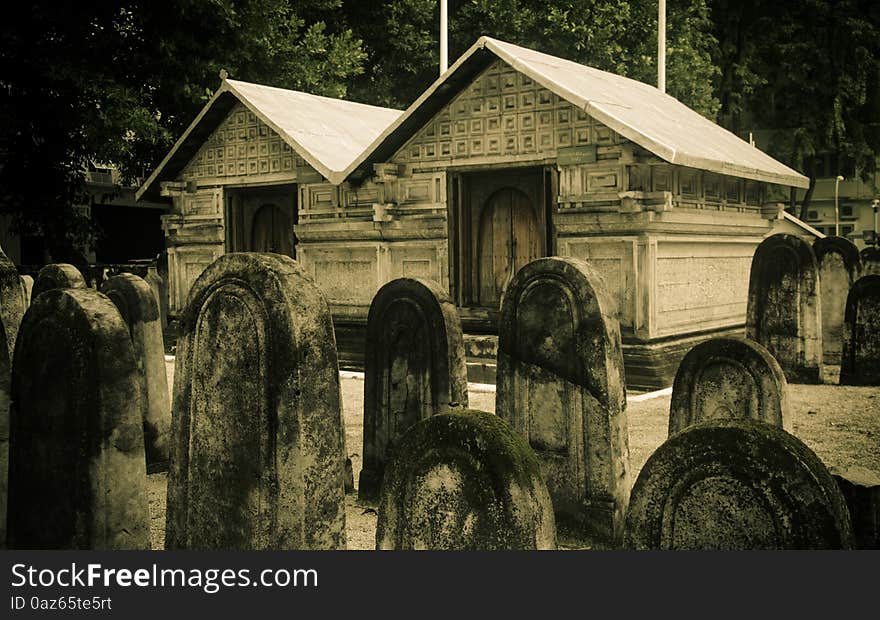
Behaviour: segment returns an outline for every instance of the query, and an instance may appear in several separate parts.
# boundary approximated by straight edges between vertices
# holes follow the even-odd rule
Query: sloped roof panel
[[[276,132],[306,161],[324,177],[333,180],[391,123],[401,115],[401,111],[240,81],[226,79],[212,98],[156,169],[138,191],[138,199],[160,180],[171,178],[179,173],[198,149],[202,142],[216,127],[230,110],[235,100],[239,101]]]
[[[346,170],[346,176],[363,164],[373,162],[402,146],[411,135],[411,128],[426,122],[438,107],[438,100],[449,101],[453,95],[448,86],[460,82],[456,73],[474,74],[474,66],[487,67],[486,50],[538,83],[586,112],[618,133],[670,163],[746,178],[796,187],[808,187],[810,180],[651,85],[487,37],[482,37],[443,75],[355,161]]]

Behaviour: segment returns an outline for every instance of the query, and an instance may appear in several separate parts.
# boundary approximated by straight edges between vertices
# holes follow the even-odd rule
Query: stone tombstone
[[[36,297],[22,321],[13,361],[10,425],[8,540],[11,549],[150,549],[148,505],[141,412],[139,375],[128,330],[119,312],[107,297],[91,289],[55,289]]]
[[[326,300],[302,267],[290,257],[265,253],[228,253],[214,261],[195,281],[180,321],[174,389],[170,464],[167,498],[166,549],[342,549],[346,547],[344,499],[344,433],[334,332]]]
[[[31,301],[32,295],[32,291],[34,283],[34,278],[30,275],[21,275],[20,278],[21,283],[23,292],[25,309],[29,306]]]
[[[868,275],[858,279],[850,290],[846,303],[843,337],[843,348],[839,383],[843,385],[880,386],[880,275]]]
[[[149,285],[156,299],[159,310],[160,322],[163,329],[167,326],[167,312],[168,308],[167,291],[167,287],[163,278],[159,275],[155,265],[150,265],[144,278]]]
[[[167,471],[171,417],[171,409],[165,365],[163,336],[157,303],[149,284],[134,274],[124,273],[109,278],[102,286],[102,291],[116,306],[128,326],[141,379],[143,397],[142,402],[143,409],[142,413],[147,473]]]
[[[16,338],[26,307],[25,300],[18,272],[16,267],[0,248],[0,317],[2,321],[5,333],[4,341],[6,345],[7,355],[11,360],[13,353]]]
[[[9,416],[11,369],[11,361],[5,347],[0,347],[0,548],[4,548],[6,541],[6,530],[8,483],[9,433]],[[5,332],[2,321],[0,321],[0,335],[5,341]]]
[[[861,275],[880,275],[880,249],[876,246],[869,246],[860,251]]]
[[[363,468],[359,477],[359,499],[372,501],[378,497],[387,456],[401,435],[414,424],[430,416],[456,408],[466,408],[468,403],[466,362],[461,325],[456,308],[446,292],[434,281],[401,277],[386,284],[374,296],[368,315],[365,352]]]
[[[868,549],[875,550],[880,549],[880,474],[865,467],[857,465],[853,465],[840,469],[830,468],[832,475],[838,484],[847,503],[852,522],[856,549]]]
[[[846,238],[837,236],[831,236],[815,240],[812,247],[817,261],[821,291],[822,309],[823,364],[840,364],[843,334],[844,310],[848,293],[851,286],[858,278],[861,269],[859,252],[855,245]]]
[[[756,342],[736,337],[708,339],[692,348],[681,361],[674,380],[669,419],[669,436],[687,427],[706,420],[732,418],[747,418],[759,420],[788,429],[793,425],[787,403],[787,383],[781,367],[765,348]]]
[[[74,265],[63,263],[46,265],[39,272],[33,286],[31,298],[32,300],[45,291],[56,289],[74,289],[87,288],[86,282],[81,272]]]
[[[789,383],[819,383],[821,374],[822,351],[821,298],[817,264],[812,248],[798,236],[786,234],[776,234],[768,237],[757,247],[751,265],[746,320],[746,336],[766,347],[782,368]]]
[[[522,438],[503,420],[489,413],[471,410],[458,410],[453,413],[435,415],[418,422],[404,434],[387,464],[379,502],[376,547],[381,550],[544,550],[557,548],[553,507],[535,455]]]
[[[522,435],[537,455],[552,498],[557,522],[567,522],[595,536],[616,540],[620,534],[629,490],[626,405],[620,331],[611,300],[598,275],[586,262],[572,258],[554,257],[536,260],[521,268],[508,285],[501,302],[498,350],[496,412]]]
[[[632,489],[624,533],[624,548],[639,550],[671,550],[848,549],[853,547],[853,531],[845,500],[833,477],[816,455],[797,438],[778,427],[754,419],[723,419],[702,422],[672,436],[650,456]]]

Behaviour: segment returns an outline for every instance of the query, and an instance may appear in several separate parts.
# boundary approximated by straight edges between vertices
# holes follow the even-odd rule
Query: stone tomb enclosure
[[[8,358],[12,358],[17,333],[27,306],[24,290],[17,269],[11,260],[0,250],[0,316],[5,332],[4,341],[6,345]]]
[[[162,327],[157,301],[149,284],[135,274],[125,273],[110,278],[102,286],[102,291],[116,306],[128,326],[134,350],[136,362],[141,375],[144,437],[148,473],[167,471],[169,434],[171,421],[171,408],[167,385]]]
[[[408,278],[401,278],[389,282],[380,289],[372,301],[368,317],[365,356],[363,468],[359,478],[359,499],[371,501],[377,499],[388,453],[410,426],[428,417],[454,409],[468,407],[467,373],[461,327],[457,310],[448,295],[435,281]]]
[[[493,414],[470,410],[432,416],[412,426],[402,438],[386,467],[379,505],[376,549],[493,550],[535,550],[556,548],[555,523],[552,504],[535,455],[523,439],[505,422]]]
[[[669,434],[673,435],[687,427],[706,420],[730,418],[746,418],[755,419],[789,429],[792,423],[787,404],[787,383],[783,372],[778,363],[762,345],[744,338],[729,337],[708,340],[694,347],[682,360],[675,378],[670,408]]]
[[[21,325],[13,362],[10,429],[8,545],[20,549],[150,549],[149,522],[141,409],[141,383],[128,330],[117,309],[107,297],[91,289],[55,289],[35,298]]]
[[[554,504],[557,521],[564,521],[605,539],[616,539],[620,533],[629,490],[626,407],[619,323],[614,314],[614,307],[597,273],[583,260],[555,257],[536,260],[521,268],[509,284],[502,301],[499,332],[496,413],[511,424],[536,453]]]
[[[799,440],[776,426],[752,419],[727,419],[702,422],[672,436],[653,453],[642,470],[633,488],[626,519],[624,547],[638,550],[659,550],[846,549],[853,547],[852,525],[845,500],[837,484],[819,458]]]
[[[859,277],[861,268],[858,250],[855,245],[844,237],[831,236],[815,240],[813,247],[817,262],[822,296],[822,320],[823,364],[840,364],[843,339],[844,314],[847,296],[851,286]]]
[[[840,385],[867,385],[880,386],[880,275],[868,275],[859,279],[850,290],[846,303],[843,350],[840,375]]]
[[[219,257],[195,282],[180,322],[173,402],[171,461],[168,484],[166,549],[345,549],[344,480],[344,435],[335,340],[327,302],[301,266],[289,257],[275,254],[231,253]]]
[[[74,265],[63,263],[46,265],[39,272],[33,285],[31,297],[32,300],[42,293],[48,290],[74,288],[72,289],[87,288],[86,282],[82,274]]]
[[[810,245],[797,236],[786,234],[775,234],[765,239],[756,250],[751,264],[746,321],[746,336],[765,346],[778,362],[790,383],[819,383],[822,360],[821,294],[816,258]]]

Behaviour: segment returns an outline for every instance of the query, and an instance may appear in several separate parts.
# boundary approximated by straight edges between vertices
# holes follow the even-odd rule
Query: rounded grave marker
[[[845,319],[843,333],[844,338],[839,381],[841,385],[855,385],[876,386],[880,385],[880,275],[868,275],[859,279],[850,290],[846,302]]]
[[[440,414],[426,419],[412,427],[402,438],[386,468],[380,497],[377,531],[377,549],[508,550],[555,549],[555,523],[551,501],[535,456],[523,439],[505,422],[492,414],[470,410],[459,413]]]
[[[858,279],[861,267],[859,253],[855,245],[846,238],[837,236],[830,236],[814,241],[813,248],[817,261],[821,291],[822,311],[823,364],[840,364],[842,349],[844,315],[846,300],[850,287]]]
[[[468,403],[467,374],[461,326],[457,310],[446,292],[434,281],[409,278],[400,278],[385,284],[373,298],[368,317],[365,352],[363,468],[359,477],[359,499],[375,500],[378,494],[388,453],[407,429],[424,418],[456,408],[466,408]]]
[[[127,327],[115,306],[107,297],[91,289],[55,289],[36,297],[25,315],[17,342],[13,363],[10,430],[8,538],[11,549],[149,549],[149,518],[141,411],[139,376]]]
[[[699,344],[689,351],[680,364],[674,382],[670,408],[669,431],[671,435],[699,422],[713,419],[736,418],[747,418],[759,420],[782,427],[788,427],[791,423],[787,406],[787,385],[784,374],[778,363],[762,345],[744,338],[729,337],[710,339]]]
[[[624,533],[625,548],[641,550],[658,549],[662,550],[849,549],[853,543],[851,522],[844,498],[832,476],[816,455],[799,440],[778,427],[752,419],[727,419],[702,422],[672,436],[654,452],[643,468],[632,490]]]
[[[607,540],[619,538],[629,490],[627,425],[623,362],[619,324],[614,313],[614,305],[599,276],[586,262],[566,256],[535,260],[518,271],[503,294],[499,326],[496,413],[511,424],[535,451],[553,501],[557,520]]]
[[[811,246],[798,236],[787,234],[775,234],[768,237],[757,247],[751,264],[746,319],[746,336],[767,348],[782,368],[789,383],[819,383],[822,360],[822,338],[820,286],[816,259]]]
[[[287,256],[265,253],[228,253],[214,261],[195,282],[180,322],[174,390],[167,512],[166,548],[175,549],[345,549],[344,472],[344,437],[336,347],[330,313],[324,297],[300,264]]]

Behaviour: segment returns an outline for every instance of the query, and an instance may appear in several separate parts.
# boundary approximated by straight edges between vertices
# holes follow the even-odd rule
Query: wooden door
[[[284,212],[277,204],[264,204],[256,212],[253,217],[251,244],[251,251],[258,252],[271,252],[293,256],[293,250],[290,237],[292,228],[288,218]]]
[[[536,213],[528,197],[517,189],[505,188],[493,194],[486,203],[481,213],[478,245],[479,267],[479,305],[497,307],[504,289],[517,271],[526,264],[540,256],[541,238]]]

